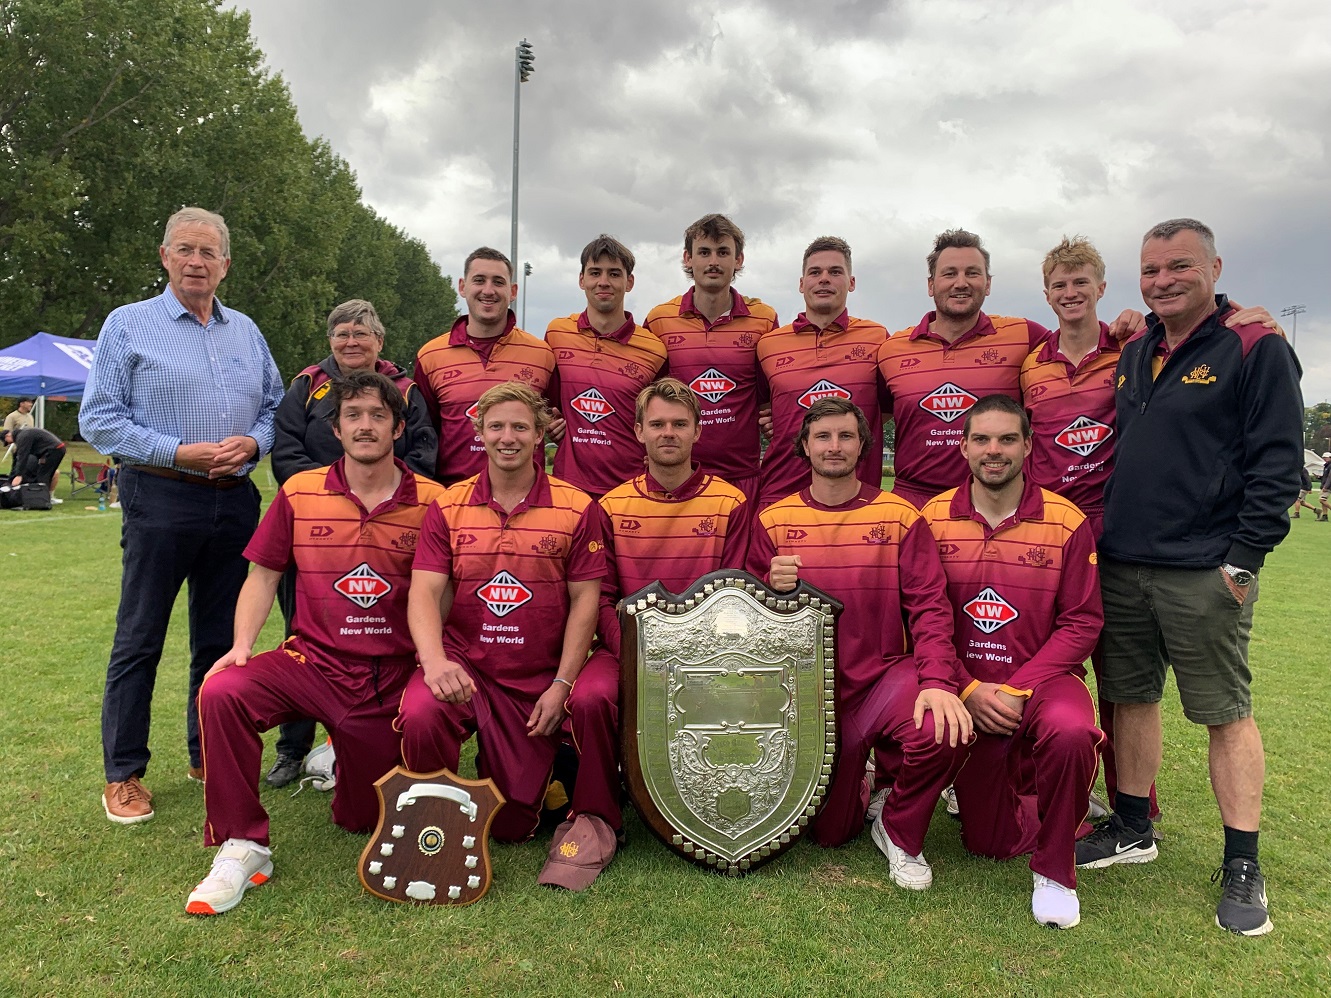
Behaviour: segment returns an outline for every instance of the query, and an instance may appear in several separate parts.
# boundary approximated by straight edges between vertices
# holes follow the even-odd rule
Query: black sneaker
[[[1210,881],[1222,880],[1222,897],[1216,909],[1216,923],[1219,927],[1244,936],[1262,936],[1274,928],[1268,916],[1267,899],[1263,877],[1256,862],[1242,858],[1235,858],[1215,871]]]
[[[266,782],[274,788],[283,787],[295,781],[300,775],[302,759],[298,757],[279,756],[266,777]]]
[[[1120,863],[1147,863],[1157,858],[1158,852],[1151,826],[1141,834],[1129,829],[1117,814],[1113,814],[1105,821],[1100,823],[1090,834],[1076,842],[1075,849],[1076,867],[1086,869],[1101,868]]]

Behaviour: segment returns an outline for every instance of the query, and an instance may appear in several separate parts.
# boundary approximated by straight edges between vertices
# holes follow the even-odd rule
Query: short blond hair
[[[646,407],[654,399],[660,399],[667,402],[682,405],[689,409],[696,424],[701,422],[701,409],[696,397],[692,390],[680,380],[672,377],[664,377],[648,385],[638,393],[635,403],[635,423],[642,425]]]
[[[518,402],[527,406],[532,412],[535,426],[538,432],[543,435],[551,422],[552,415],[543,397],[527,385],[514,381],[510,381],[490,388],[481,395],[477,403],[477,413],[473,421],[474,428],[479,433],[483,426],[486,415],[490,409],[499,404],[510,402]]]
[[[1047,288],[1054,269],[1060,266],[1072,270],[1087,266],[1092,267],[1098,281],[1104,282],[1106,269],[1103,258],[1091,243],[1082,236],[1070,237],[1066,237],[1045,256],[1042,266],[1044,284]]]

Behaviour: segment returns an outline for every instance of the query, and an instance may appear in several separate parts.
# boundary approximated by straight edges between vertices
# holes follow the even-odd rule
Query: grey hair
[[[202,208],[186,206],[171,215],[166,224],[162,245],[163,249],[169,249],[172,234],[180,225],[201,224],[210,226],[217,230],[220,237],[221,251],[223,258],[229,259],[230,253],[229,230],[222,216]]]
[[[1192,218],[1185,217],[1166,220],[1155,225],[1147,231],[1143,238],[1143,245],[1153,239],[1168,240],[1185,231],[1191,231],[1198,235],[1210,259],[1214,260],[1217,255],[1213,230],[1202,222]]]
[[[347,323],[363,325],[380,339],[384,339],[385,329],[373,303],[362,299],[351,299],[334,307],[327,319],[327,335],[332,336],[336,326]]]

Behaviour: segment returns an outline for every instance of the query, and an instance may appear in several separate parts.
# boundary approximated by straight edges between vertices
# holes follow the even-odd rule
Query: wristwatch
[[[1231,564],[1223,564],[1222,569],[1230,578],[1237,587],[1241,588],[1245,588],[1251,585],[1255,578],[1255,574],[1250,571]]]

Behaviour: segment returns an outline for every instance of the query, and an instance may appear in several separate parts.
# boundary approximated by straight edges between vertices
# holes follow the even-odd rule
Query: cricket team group
[[[212,867],[186,901],[191,914],[224,913],[273,874],[268,817],[260,798],[262,731],[283,727],[269,783],[295,780],[320,722],[331,736],[322,754],[336,824],[363,834],[379,819],[374,781],[400,762],[418,773],[458,767],[461,745],[477,737],[477,767],[507,798],[490,831],[501,843],[531,839],[556,790],[564,813],[538,881],[574,891],[588,888],[623,846],[618,600],[657,580],[676,593],[715,569],[746,569],[780,593],[804,580],[843,602],[837,649],[838,756],[823,807],[807,830],[818,846],[842,846],[867,829],[898,887],[925,891],[934,878],[922,846],[941,795],[971,853],[1000,860],[1030,853],[1033,918],[1062,929],[1079,923],[1078,870],[1156,859],[1163,686],[1172,666],[1185,717],[1208,728],[1210,774],[1225,834],[1216,925],[1249,936],[1272,929],[1257,847],[1265,762],[1251,703],[1248,643],[1263,560],[1287,533],[1303,460],[1300,367],[1280,328],[1263,308],[1241,309],[1215,290],[1222,266],[1210,228],[1191,218],[1158,223],[1142,239],[1139,283],[1147,309],[1100,321],[1106,264],[1086,239],[1065,239],[1044,257],[1043,286],[1058,327],[984,313],[991,262],[979,236],[958,228],[940,233],[926,259],[931,311],[899,332],[847,312],[856,283],[849,244],[832,236],[808,244],[798,278],[805,310],[783,326],[770,306],[732,287],[745,262],[744,233],[725,215],[709,214],[685,230],[682,264],[692,286],[636,323],[624,302],[634,283],[634,254],[605,234],[582,250],[578,280],[587,308],[551,322],[542,339],[516,327],[513,262],[485,246],[467,257],[457,286],[468,312],[420,350],[410,374],[380,356],[386,333],[371,302],[348,300],[328,316],[329,356],[284,386],[257,325],[215,297],[231,261],[223,218],[189,207],[169,219],[159,253],[170,281],[160,296],[114,309],[103,326],[79,421],[88,442],[121,460],[123,583],[102,711],[107,818],[133,824],[155,815],[145,777],[153,686],[176,593],[190,583],[189,777],[202,781]],[[286,619],[286,639],[273,651],[253,647],[276,598]],[[281,488],[265,514],[250,473],[266,454]],[[895,422],[895,485],[882,490],[883,425]],[[1110,811],[1088,824],[1102,760]],[[577,753],[576,777],[551,784],[560,750]],[[1088,657],[1097,673],[1098,708],[1084,680]]]

